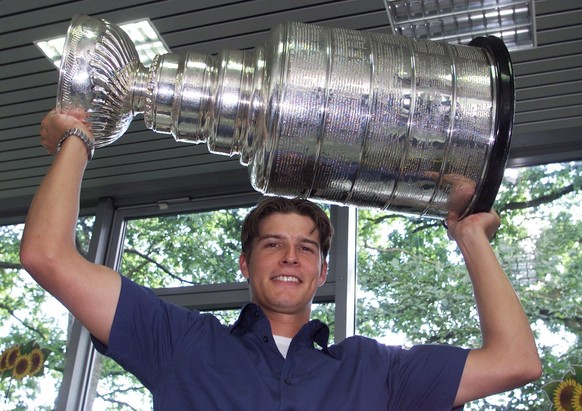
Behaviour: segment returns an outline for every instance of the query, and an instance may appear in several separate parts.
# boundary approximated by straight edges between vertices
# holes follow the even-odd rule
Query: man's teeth
[[[297,282],[298,284],[299,280],[295,277],[289,276],[277,276],[279,277],[275,277],[275,280],[287,282]]]

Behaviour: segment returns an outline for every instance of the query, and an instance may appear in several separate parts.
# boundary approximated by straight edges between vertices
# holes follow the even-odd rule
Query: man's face
[[[245,277],[250,280],[251,291],[253,301],[263,308],[267,315],[271,312],[306,316],[305,321],[309,318],[312,300],[318,287],[324,284],[327,273],[327,264],[322,258],[319,240],[319,235],[311,218],[293,213],[286,214],[274,213],[264,219],[259,226],[259,237],[253,240],[251,256],[248,260],[242,253],[239,260],[241,271]]]

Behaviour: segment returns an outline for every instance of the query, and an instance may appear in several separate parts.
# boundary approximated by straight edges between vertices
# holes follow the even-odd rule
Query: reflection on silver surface
[[[215,56],[191,52],[184,55],[167,54],[156,57],[148,69],[140,64],[128,38],[115,25],[81,15],[73,21],[69,31],[59,83],[58,105],[63,112],[79,106],[89,111],[98,147],[111,143],[124,133],[134,115],[143,112],[147,127],[161,133],[170,133],[179,141],[195,143],[206,142],[211,153],[241,156],[241,162],[249,167],[250,179],[256,189],[267,194],[303,197],[335,203],[384,209],[415,215],[442,218],[451,213],[460,217],[472,212],[489,167],[498,127],[498,79],[488,52],[482,48],[408,39],[404,37],[328,28],[299,23],[283,23],[274,28],[268,43],[251,51],[226,50]]]
[[[63,113],[79,107],[87,110],[96,140],[96,148],[106,145],[116,140],[126,131],[133,118],[131,103],[132,83],[137,70],[144,67],[139,63],[139,57],[131,40],[121,28],[106,21],[84,16],[78,16],[73,19],[68,31],[61,63],[59,83],[57,91],[57,109]]]

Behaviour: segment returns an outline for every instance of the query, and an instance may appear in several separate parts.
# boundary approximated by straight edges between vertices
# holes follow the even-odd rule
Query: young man
[[[59,152],[31,204],[21,247],[21,261],[30,274],[46,289],[60,300],[90,331],[98,350],[113,358],[138,377],[153,394],[155,410],[226,409],[264,410],[281,409],[314,410],[448,410],[471,400],[520,386],[539,377],[541,366],[532,333],[520,303],[489,245],[489,240],[499,226],[499,217],[493,212],[472,215],[460,221],[448,219],[448,233],[462,251],[473,284],[483,337],[482,348],[470,350],[445,346],[418,346],[409,350],[384,346],[368,338],[352,337],[336,345],[327,346],[329,328],[317,320],[309,321],[312,300],[317,288],[324,283],[327,275],[327,255],[333,230],[325,214],[314,204],[306,200],[266,199],[245,220],[242,232],[241,272],[248,279],[253,303],[244,307],[237,322],[231,327],[224,327],[211,315],[188,311],[162,302],[150,291],[135,284],[108,268],[90,263],[77,253],[74,242],[74,230],[78,215],[79,189],[91,149],[92,134],[81,116],[61,115],[51,111],[41,124],[41,143],[51,153]]]

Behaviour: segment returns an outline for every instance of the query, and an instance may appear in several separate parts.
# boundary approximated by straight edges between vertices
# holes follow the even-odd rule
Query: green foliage
[[[335,303],[322,303],[318,304],[313,304],[312,309],[311,318],[318,319],[328,325],[330,332],[330,339],[329,344],[333,344],[333,339],[335,327]]]
[[[127,225],[125,246],[120,272],[141,284],[156,288],[161,287],[230,282],[242,281],[242,277],[238,272],[238,258],[240,251],[239,239],[242,222],[247,211],[246,209],[232,209],[212,212],[158,217],[129,221]]]
[[[386,331],[404,333],[409,341],[416,343],[447,343],[459,345],[475,345],[479,330],[474,314],[471,285],[459,256],[451,257],[445,231],[440,223],[395,216],[389,216],[377,211],[361,210],[359,214],[360,225],[359,230],[358,278],[362,293],[367,298],[359,300],[358,321],[358,333],[375,337],[383,337]]]
[[[538,347],[544,363],[544,375],[539,381],[505,394],[501,399],[488,398],[469,405],[466,409],[546,409],[548,405],[540,389],[544,383],[560,378],[571,364],[582,364],[582,350],[580,342],[582,334],[582,290],[580,286],[582,267],[581,241],[582,237],[582,163],[572,163],[521,169],[517,180],[505,179],[495,205],[502,218],[502,225],[493,241],[493,245],[506,272],[512,282],[539,337]],[[359,214],[359,234],[358,274],[362,297],[358,302],[358,333],[381,338],[391,331],[403,334],[409,343],[446,343],[471,347],[478,346],[480,336],[470,284],[459,253],[447,239],[445,231],[439,224],[362,209]],[[551,341],[546,337],[553,332]]]

